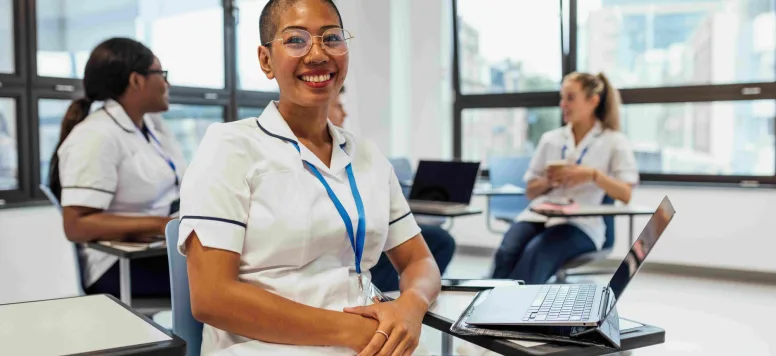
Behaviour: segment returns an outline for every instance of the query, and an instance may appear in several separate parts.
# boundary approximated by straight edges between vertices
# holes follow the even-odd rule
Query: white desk
[[[125,355],[161,354],[185,355],[185,344],[183,340],[165,330],[147,318],[126,307],[113,297],[102,295],[89,296],[12,304],[0,305],[0,355],[34,355],[93,354],[108,355],[118,353]]]
[[[533,211],[539,214],[549,217],[561,217],[563,218],[605,216],[629,216],[629,242],[632,246],[634,242],[633,218],[637,215],[652,215],[657,209],[643,206],[631,205],[606,205],[582,205],[577,209],[572,212],[566,213],[561,212],[537,211]]]

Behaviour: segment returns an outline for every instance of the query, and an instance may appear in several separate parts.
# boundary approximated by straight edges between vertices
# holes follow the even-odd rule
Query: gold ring
[[[380,330],[377,330],[376,333],[382,334],[386,339],[387,340],[389,339],[389,335],[386,333]]]

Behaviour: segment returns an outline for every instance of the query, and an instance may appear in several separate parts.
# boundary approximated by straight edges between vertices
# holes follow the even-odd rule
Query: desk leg
[[[120,264],[120,300],[128,306],[131,306],[131,285],[130,264],[130,260],[125,258],[120,258],[119,262]]]
[[[452,352],[453,350],[453,337],[449,334],[448,333],[443,331],[442,334],[442,346],[441,344],[442,350],[441,355],[445,356],[449,356],[454,354]]]
[[[632,247],[634,242],[634,215],[629,215],[629,239],[630,243],[629,247]]]

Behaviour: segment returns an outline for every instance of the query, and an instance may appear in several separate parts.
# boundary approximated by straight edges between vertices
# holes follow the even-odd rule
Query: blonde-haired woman
[[[568,198],[581,205],[600,205],[606,195],[626,203],[631,199],[632,187],[638,183],[639,176],[633,151],[625,136],[619,132],[619,112],[620,98],[617,89],[612,86],[604,74],[572,73],[565,77],[562,85],[560,105],[566,125],[542,135],[525,177],[527,184],[527,195],[534,205],[551,200]],[[602,217],[563,219],[547,219],[532,213],[527,208],[518,218],[504,237],[495,257],[494,278],[506,278],[522,280],[529,284],[544,284],[565,262],[581,254],[601,249],[605,239],[605,227]]]

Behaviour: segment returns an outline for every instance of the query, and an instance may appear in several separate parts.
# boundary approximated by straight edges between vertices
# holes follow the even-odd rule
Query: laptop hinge
[[[610,294],[611,294],[609,286],[608,285],[604,287],[604,289],[602,293],[601,304],[599,308],[600,313],[599,314],[599,319],[598,324],[602,323],[606,318],[608,314],[608,310]]]

